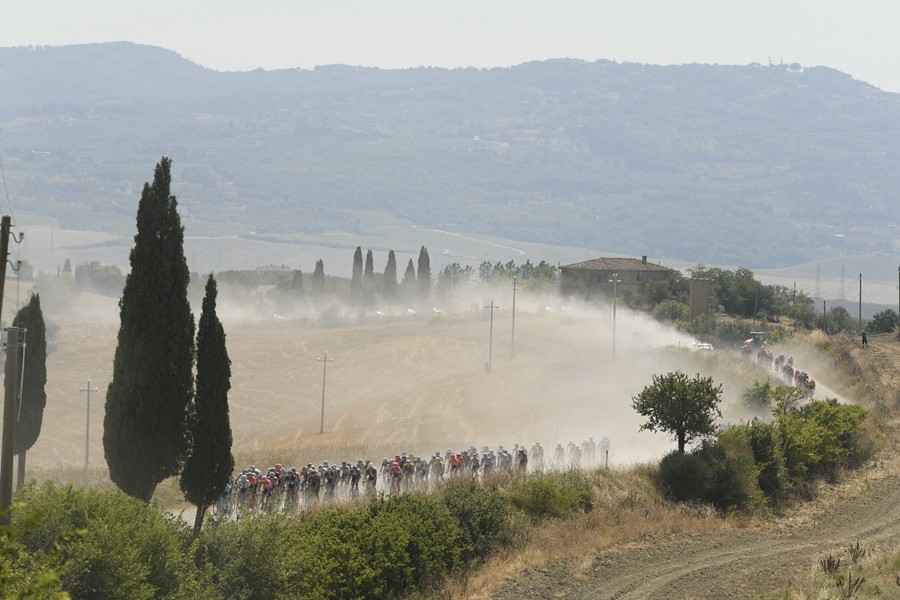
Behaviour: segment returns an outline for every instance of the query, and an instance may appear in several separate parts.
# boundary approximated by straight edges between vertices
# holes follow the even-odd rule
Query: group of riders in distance
[[[802,390],[811,398],[814,394],[817,383],[806,372],[794,368],[793,356],[785,358],[784,354],[779,354],[776,358],[773,353],[763,345],[756,354],[757,363],[765,368],[772,369],[781,376],[786,383]],[[749,343],[745,343],[742,348],[742,356],[749,361],[752,355],[752,347]]]
[[[463,452],[454,452],[450,449],[425,456],[404,452],[391,458],[385,457],[379,464],[371,460],[343,461],[339,464],[323,460],[320,465],[307,464],[299,468],[276,464],[263,471],[252,465],[227,481],[222,495],[215,508],[222,517],[237,516],[257,511],[266,512],[284,511],[289,513],[324,502],[331,502],[342,499],[411,493],[425,493],[438,488],[451,479],[465,479],[481,481],[511,481],[529,472],[549,468],[575,468],[596,464],[598,444],[590,438],[579,445],[571,442],[565,447],[559,443],[552,455],[547,454],[539,441],[529,448],[516,444],[511,450],[500,446],[495,451],[486,446],[479,452],[474,446]],[[603,438],[598,447],[603,451],[609,451],[608,438]]]

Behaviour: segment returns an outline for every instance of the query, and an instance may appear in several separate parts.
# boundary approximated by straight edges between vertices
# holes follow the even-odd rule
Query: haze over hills
[[[56,226],[131,234],[140,189],[161,154],[174,158],[174,186],[189,231],[254,234],[258,237],[340,230],[363,236],[373,222],[389,221],[535,242],[604,249],[690,262],[772,267],[853,256],[895,258],[900,250],[900,219],[896,190],[900,189],[900,95],[884,92],[832,69],[794,65],[689,65],[669,67],[601,61],[552,60],[496,69],[381,69],[335,66],[314,69],[226,73],[209,70],[164,49],[124,43],[79,46],[0,49],[0,144],[8,190],[18,210]]]

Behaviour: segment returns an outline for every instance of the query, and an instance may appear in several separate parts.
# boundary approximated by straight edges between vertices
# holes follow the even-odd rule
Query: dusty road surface
[[[808,578],[820,559],[830,554],[849,562],[845,549],[858,541],[862,547],[875,548],[900,542],[900,464],[895,458],[839,486],[824,488],[817,501],[789,512],[788,516],[754,529],[732,529],[707,533],[644,537],[613,548],[601,549],[579,560],[560,561],[537,570],[526,571],[497,590],[492,596],[498,600],[529,598],[689,599],[758,598],[762,595],[783,592],[791,582]],[[881,389],[900,390],[900,357],[892,336],[878,335],[867,351],[857,348],[849,350],[859,362],[881,377]],[[871,393],[867,387],[861,393]]]
[[[870,480],[857,491],[843,492],[819,505],[800,522],[779,521],[761,529],[722,531],[702,534],[647,537],[596,554],[591,561],[561,561],[541,569],[523,573],[500,589],[492,596],[497,600],[532,598],[607,599],[721,599],[758,598],[761,594],[782,592],[790,581],[808,577],[817,560],[829,554],[841,556],[841,550],[859,541],[861,546],[871,548],[888,541],[900,539],[900,474],[892,474]]]

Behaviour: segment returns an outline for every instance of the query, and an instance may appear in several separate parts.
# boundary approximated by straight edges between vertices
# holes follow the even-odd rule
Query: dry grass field
[[[615,360],[612,355],[612,325],[606,310],[555,306],[548,310],[545,301],[520,292],[516,316],[516,355],[511,357],[512,313],[506,308],[494,312],[492,372],[486,370],[491,339],[489,298],[475,299],[460,310],[388,316],[347,316],[327,328],[287,318],[241,318],[222,312],[233,370],[230,405],[235,451],[239,458],[283,448],[282,463],[352,458],[363,451],[375,460],[388,451],[431,452],[448,447],[542,442],[546,446],[606,436],[612,440],[611,463],[622,464],[656,458],[672,446],[664,437],[638,432],[639,418],[631,408],[631,397],[650,382],[651,373],[674,369],[663,346],[689,343],[685,337],[622,310],[618,311]],[[116,300],[83,293],[76,304],[62,313],[45,315],[53,333],[49,342],[47,404],[41,437],[28,456],[28,466],[40,469],[84,465],[88,378],[97,391],[90,395],[90,457],[92,467],[103,466],[102,429],[105,389],[110,379],[118,325]],[[316,359],[328,351],[325,393],[325,434],[319,435],[324,364]]]

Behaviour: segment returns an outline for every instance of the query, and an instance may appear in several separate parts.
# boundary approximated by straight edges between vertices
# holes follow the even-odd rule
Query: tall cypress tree
[[[321,297],[324,291],[325,278],[324,269],[324,264],[322,259],[318,259],[316,263],[314,273],[313,271],[311,286],[311,292],[314,297]]]
[[[206,510],[223,494],[225,484],[233,470],[232,439],[228,402],[228,393],[230,389],[231,363],[226,349],[224,329],[216,313],[217,284],[211,273],[207,282],[197,334],[197,362],[196,393],[189,421],[189,430],[191,441],[191,452],[182,472],[180,484],[186,499],[197,506],[194,528],[195,536],[200,532]]]
[[[395,253],[391,249],[388,256],[387,263],[382,280],[382,292],[385,299],[391,302],[396,299],[397,285],[397,267]]]
[[[298,269],[294,271],[291,283],[290,288],[291,295],[293,299],[297,299],[302,297],[304,293],[304,288],[302,271]]]
[[[374,271],[374,265],[373,254],[371,250],[368,250],[366,255],[365,266],[363,274],[363,294],[365,303],[370,306],[374,303],[375,286]]]
[[[351,280],[351,301],[354,303],[360,303],[362,299],[362,285],[363,263],[362,251],[360,246],[357,246],[354,255]]]
[[[430,296],[432,286],[430,264],[430,259],[426,248],[422,246],[418,257],[417,280],[417,285],[420,298],[427,300]]]
[[[401,287],[403,294],[403,298],[405,301],[409,301],[413,300],[416,293],[416,276],[415,267],[412,259],[410,258],[401,283]]]
[[[155,168],[153,183],[144,185],[137,213],[137,232],[130,256],[131,270],[127,277],[120,305],[120,327],[113,365],[113,375],[107,391],[104,424],[103,444],[111,479],[126,494],[149,501],[159,482],[180,472],[188,448],[187,417],[193,394],[194,321],[186,293],[190,276],[183,250],[183,233],[175,196],[170,194],[171,176],[171,160],[164,156]]]
[[[46,328],[39,296],[33,293],[28,303],[19,310],[13,321],[15,327],[26,329],[26,348],[20,349],[21,365],[25,372],[18,375],[22,378],[21,401],[20,408],[17,412],[14,441],[14,453],[18,455],[18,466],[17,487],[21,487],[24,481],[26,452],[33,447],[41,431],[43,414],[46,404],[46,392],[45,387],[47,379],[46,360],[47,353]]]

